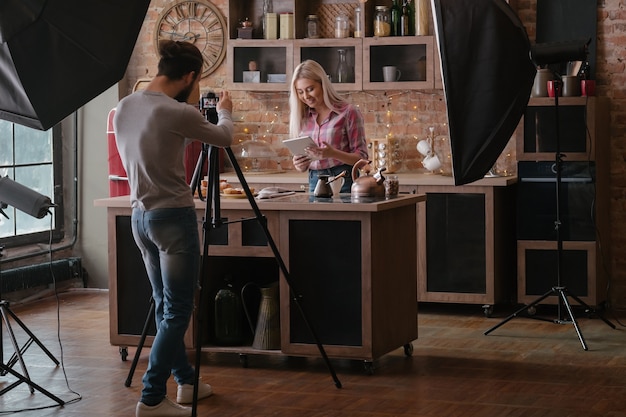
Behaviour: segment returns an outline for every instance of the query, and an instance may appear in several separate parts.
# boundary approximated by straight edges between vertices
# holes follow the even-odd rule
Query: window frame
[[[53,183],[53,196],[49,196],[55,205],[53,212],[54,218],[54,225],[52,229],[44,230],[37,232],[0,238],[0,245],[14,247],[25,246],[30,244],[45,243],[51,242],[56,243],[62,240],[65,236],[64,223],[63,163],[62,130],[60,122],[52,128],[52,159]],[[20,165],[13,163],[13,169]],[[39,164],[30,164],[34,166]]]

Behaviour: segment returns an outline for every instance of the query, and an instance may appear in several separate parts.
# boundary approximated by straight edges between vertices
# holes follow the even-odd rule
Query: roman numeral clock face
[[[165,39],[179,41],[186,41],[194,44],[201,52],[204,58],[204,63],[201,77],[205,77],[213,72],[221,63],[225,56],[226,23],[222,15],[215,5],[207,1],[201,0],[193,1],[178,1],[173,5],[163,10],[158,19],[155,31],[155,45],[158,52],[158,41]]]

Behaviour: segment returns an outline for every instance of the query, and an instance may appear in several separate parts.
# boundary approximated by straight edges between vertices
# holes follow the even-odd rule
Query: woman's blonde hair
[[[309,108],[299,99],[295,86],[296,81],[300,79],[307,79],[318,82],[322,85],[323,97],[325,105],[333,111],[340,112],[349,104],[344,98],[337,93],[322,66],[314,60],[305,60],[295,68],[291,82],[289,101],[290,111],[290,137],[297,137],[300,133],[303,122],[308,113]]]

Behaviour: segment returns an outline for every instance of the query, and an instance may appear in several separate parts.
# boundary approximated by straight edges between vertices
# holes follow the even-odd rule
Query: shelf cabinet
[[[434,89],[434,59],[433,36],[413,37],[377,37],[364,39],[363,66],[363,90],[381,90],[407,88],[412,89]],[[399,80],[395,82],[384,82],[383,77],[383,66],[395,66],[400,72]]]
[[[609,100],[605,97],[559,97],[558,115],[560,139],[560,151],[562,155],[561,174],[562,181],[559,189],[557,206],[556,161],[556,133],[557,111],[554,98],[531,98],[516,134],[519,179],[517,201],[518,302],[529,304],[558,284],[565,286],[588,305],[599,305],[606,300],[607,270],[605,266],[610,258],[610,210],[610,182],[609,133],[610,123]],[[563,244],[561,256],[563,266],[559,277],[557,244],[559,236]],[[557,304],[558,297],[548,297],[542,303]],[[558,237],[556,229],[556,207],[560,207]]]
[[[352,23],[357,3],[311,2],[300,0],[273,0],[273,11],[279,15],[283,13],[294,13],[295,39],[285,39],[269,40],[263,39],[263,0],[250,0],[240,2],[229,1],[229,33],[227,62],[229,89],[251,91],[288,91],[294,68],[303,60],[313,59],[322,65],[338,90],[345,91],[403,89],[432,89],[441,84],[436,81],[437,74],[433,36],[373,37],[372,20],[375,8],[371,3],[362,4],[366,38],[333,38],[328,27],[332,28],[333,16],[341,12],[348,15]],[[348,82],[336,83],[336,77],[339,49],[346,49],[350,77]],[[320,32],[327,37],[316,39],[307,39],[305,21],[308,14],[317,14],[320,19]],[[382,66],[396,66],[402,74],[397,82],[383,82]],[[240,39],[238,29],[240,22],[247,19],[253,23],[252,39]],[[250,61],[255,61],[258,73],[247,73]],[[281,77],[276,83],[276,77]]]

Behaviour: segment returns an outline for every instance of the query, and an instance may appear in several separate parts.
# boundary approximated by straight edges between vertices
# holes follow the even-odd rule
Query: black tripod
[[[4,357],[3,340],[3,329],[0,329],[0,375],[3,376],[10,374],[18,379],[0,391],[0,396],[11,390],[21,384],[26,383],[29,387],[31,394],[36,390],[44,394],[56,402],[60,405],[64,405],[65,402],[31,380],[26,367],[23,356],[24,352],[35,342],[57,366],[59,362],[54,356],[14,313],[10,308],[9,302],[2,299],[1,292],[1,284],[2,282],[0,270],[0,314],[13,348],[14,352],[10,359],[5,363]],[[19,346],[12,327],[10,319],[17,323],[21,328],[29,337],[28,341],[21,347]],[[19,362],[22,372],[21,374],[12,368]],[[0,245],[0,258],[2,258],[4,247]]]
[[[261,212],[231,149],[225,148],[226,153],[235,171],[255,215],[251,218],[237,220],[230,222],[223,222],[220,211],[219,166],[218,147],[203,145],[203,149],[196,167],[197,172],[203,165],[208,156],[208,183],[206,195],[207,201],[203,226],[204,230],[201,275],[201,279],[206,279],[210,272],[208,262],[209,236],[211,230],[216,229],[228,223],[248,221],[257,221],[262,228],[280,269],[290,289],[291,301],[295,303],[308,329],[315,341],[319,351],[327,366],[337,388],[341,388],[341,384],[316,333],[310,323],[299,301],[299,295],[293,288],[289,272],[269,231],[266,219]],[[201,355],[201,336],[199,330],[196,335],[196,361],[195,365],[196,379],[198,381]],[[192,416],[196,416],[197,400],[197,384],[194,388],[194,396]],[[194,173],[195,185],[201,197],[200,188],[199,174]],[[200,318],[204,317],[201,310],[198,315]]]
[[[560,232],[561,226],[560,189],[562,185],[562,160],[563,156],[560,151],[559,112],[558,98],[561,91],[561,81],[557,76],[554,81],[555,95],[555,125],[556,147],[555,160],[556,182],[556,215],[555,226],[557,246],[557,284],[533,302],[519,309],[495,326],[483,333],[487,335],[523,312],[533,308],[547,298],[551,296],[558,296],[557,313],[557,319],[543,319],[557,324],[573,324],[576,332],[584,350],[588,350],[587,346],[578,324],[572,308],[568,300],[569,296],[588,311],[599,316],[606,324],[615,329],[614,325],[581,300],[581,299],[566,288],[562,283],[563,258],[562,254],[563,250],[563,240]],[[563,314],[565,309],[567,315]],[[538,319],[542,319],[537,317],[532,317]]]

